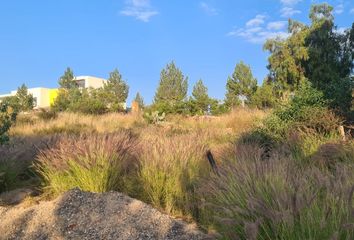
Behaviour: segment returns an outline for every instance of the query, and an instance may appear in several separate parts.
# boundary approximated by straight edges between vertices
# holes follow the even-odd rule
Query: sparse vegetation
[[[289,37],[285,39],[269,39],[263,48],[270,52],[268,69],[269,73],[262,86],[258,87],[250,67],[241,61],[227,82],[225,103],[209,97],[207,88],[201,79],[196,83],[188,100],[188,77],[172,62],[161,71],[160,82],[152,105],[147,106],[138,92],[135,99],[141,110],[131,114],[125,112],[123,106],[128,96],[129,88],[118,70],[114,70],[102,88],[94,89],[81,88],[75,83],[73,71],[69,67],[59,81],[60,86],[59,93],[51,109],[28,113],[34,102],[23,85],[16,96],[0,104],[0,192],[23,186],[36,186],[48,197],[53,197],[76,187],[86,191],[97,192],[119,191],[141,200],[168,214],[196,223],[206,231],[214,232],[219,239],[344,239],[354,239],[354,142],[352,132],[338,131],[352,124],[350,105],[353,100],[349,95],[353,92],[353,67],[354,25],[343,33],[336,31],[331,8],[326,3],[312,6],[310,14],[311,24],[307,25],[289,19]],[[6,102],[15,100],[14,108]]]
[[[24,136],[41,139],[46,144],[40,145],[39,153],[33,150],[34,157],[25,157],[33,160],[24,165],[25,169],[31,167],[31,162],[35,159],[36,171],[42,181],[43,190],[55,195],[75,187],[95,192],[103,192],[113,190],[120,191],[142,200],[167,213],[192,221],[196,221],[204,228],[216,231],[227,239],[248,238],[257,233],[265,239],[282,238],[298,239],[312,236],[316,239],[337,235],[344,240],[354,234],[348,226],[352,220],[347,210],[352,204],[351,185],[354,179],[353,173],[354,167],[353,156],[354,146],[351,140],[343,145],[335,134],[326,134],[327,130],[336,126],[337,120],[332,124],[327,119],[324,126],[316,124],[310,125],[308,121],[296,121],[296,128],[289,128],[284,132],[280,131],[284,138],[268,152],[265,159],[266,146],[253,141],[253,137],[245,142],[245,136],[262,126],[262,119],[267,119],[278,112],[271,113],[248,109],[239,109],[232,113],[216,117],[199,117],[167,116],[166,121],[158,125],[148,125],[141,116],[131,115],[109,114],[102,116],[59,113],[56,119],[44,121],[35,115],[29,116],[32,122],[24,121],[17,124],[10,131],[14,137],[11,143],[15,145],[20,144],[15,136]],[[9,171],[6,188],[10,189],[19,182],[18,174],[13,174]],[[216,161],[217,170],[211,168],[206,155],[207,150],[211,150]],[[310,126],[316,126],[318,132],[307,130]],[[3,152],[3,156],[14,156],[9,152]],[[57,135],[54,140],[46,135]],[[78,129],[74,131],[69,129],[74,126]],[[11,158],[24,158],[19,155]],[[26,151],[33,148],[28,145]]]

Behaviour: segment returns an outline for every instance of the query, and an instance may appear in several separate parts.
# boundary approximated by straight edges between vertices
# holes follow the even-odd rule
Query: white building
[[[34,98],[34,109],[43,108],[47,108],[51,106],[51,105],[54,101],[57,95],[58,90],[56,89],[52,89],[39,87],[37,88],[30,88],[29,87],[28,92],[30,95],[31,93]],[[0,95],[0,101],[6,97],[15,96],[18,90],[14,90],[9,94]]]
[[[32,94],[34,98],[34,107],[35,109],[44,108],[49,108],[54,102],[54,101],[58,94],[58,89],[52,89],[40,87],[36,88],[30,88],[28,89],[28,93]],[[99,78],[91,76],[78,76],[74,78],[80,89],[81,88],[92,88],[96,89],[101,88],[103,87],[106,80],[102,78]],[[0,95],[0,101],[5,98],[8,97],[16,95],[17,91],[18,90],[15,90],[8,94]],[[126,108],[126,103],[121,103],[125,110]]]
[[[103,87],[106,80],[102,78],[99,78],[91,76],[78,76],[73,79],[77,82],[77,83],[80,88],[93,88],[95,89]]]

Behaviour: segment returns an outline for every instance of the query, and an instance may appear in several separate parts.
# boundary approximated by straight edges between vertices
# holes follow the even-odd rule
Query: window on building
[[[77,80],[76,82],[79,88],[85,88],[85,80],[83,79],[81,80]]]

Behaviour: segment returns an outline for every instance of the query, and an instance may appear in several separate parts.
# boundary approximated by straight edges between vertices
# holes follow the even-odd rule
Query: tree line
[[[227,78],[225,99],[220,101],[209,96],[208,89],[201,78],[193,87],[192,94],[188,98],[188,79],[172,60],[161,72],[159,84],[156,90],[152,105],[145,107],[143,98],[138,92],[135,98],[141,108],[145,108],[149,111],[157,111],[166,113],[195,115],[208,113],[217,114],[226,112],[237,106],[244,105],[261,108],[271,108],[287,103],[304,84],[322,92],[328,104],[338,115],[351,119],[353,112],[353,95],[354,23],[351,28],[344,31],[338,31],[334,22],[333,7],[325,3],[312,6],[309,15],[310,21],[309,25],[290,19],[288,23],[289,37],[270,39],[266,41],[263,48],[270,53],[267,67],[269,71],[261,86],[257,86],[257,80],[253,75],[251,67],[242,61],[236,64],[233,74]],[[96,89],[80,89],[76,83],[72,69],[68,68],[59,80],[59,93],[52,107],[56,111],[70,111],[99,114],[109,112],[124,111],[122,104],[126,102],[129,91],[129,87],[117,69],[111,72],[108,79],[102,88]],[[4,101],[18,110],[28,110],[33,104],[33,100],[30,96],[26,98],[26,86],[22,85],[15,96]]]

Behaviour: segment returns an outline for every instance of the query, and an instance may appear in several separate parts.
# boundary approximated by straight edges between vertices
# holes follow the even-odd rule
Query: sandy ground
[[[122,239],[170,239],[187,240],[212,239],[197,230],[195,226],[187,224],[179,220],[174,219],[160,212],[148,205],[142,202],[131,198],[117,192],[113,192],[98,194],[81,191],[77,189],[73,189],[52,201],[42,202],[36,205],[28,207],[21,205],[10,207],[0,207],[0,239],[34,239],[38,240],[45,239],[113,239],[117,240]]]

